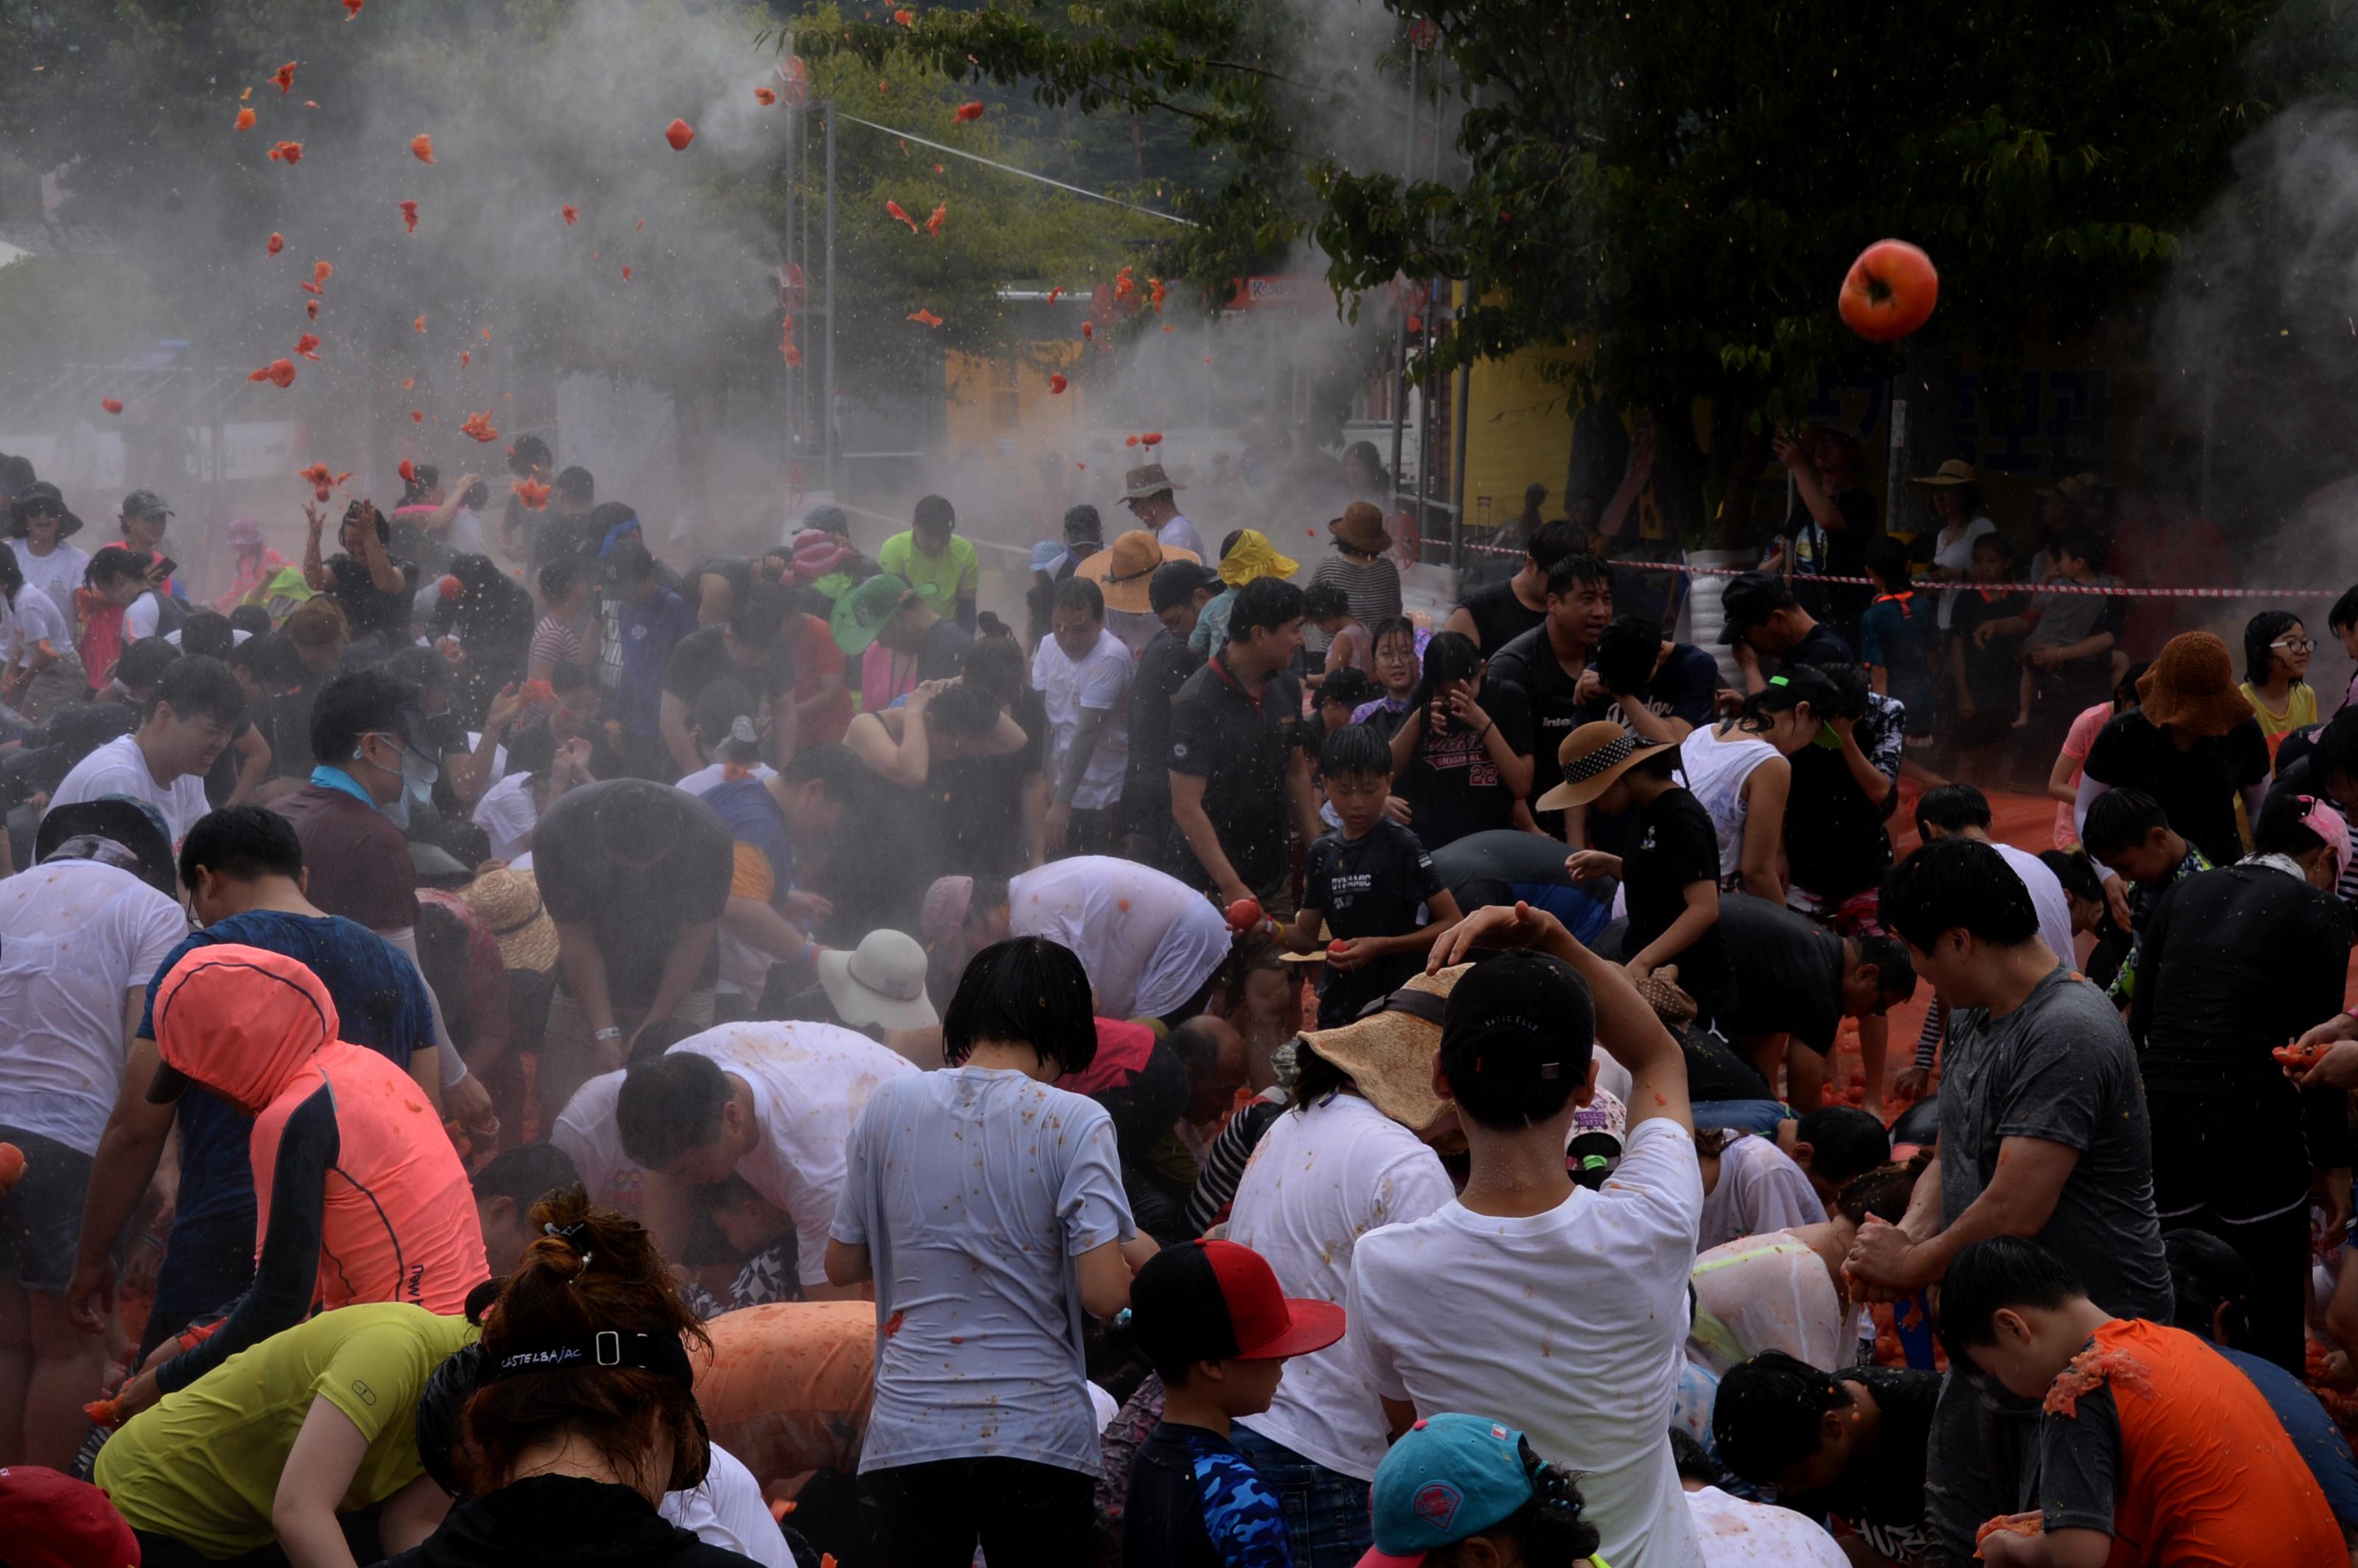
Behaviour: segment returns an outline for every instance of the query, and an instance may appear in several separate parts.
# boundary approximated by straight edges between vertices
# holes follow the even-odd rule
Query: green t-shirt
[[[937,557],[926,556],[916,548],[912,529],[890,537],[879,550],[878,562],[882,571],[903,578],[917,590],[928,609],[953,619],[957,600],[974,597],[979,592],[979,559],[973,544],[953,534],[944,553]]]
[[[96,1479],[134,1530],[171,1537],[210,1558],[235,1557],[273,1541],[272,1509],[282,1469],[316,1399],[325,1399],[353,1422],[370,1444],[339,1510],[354,1511],[392,1496],[424,1472],[416,1443],[416,1411],[431,1371],[480,1333],[461,1317],[438,1315],[406,1303],[358,1304],[327,1312],[247,1349],[132,1420],[100,1449]]]

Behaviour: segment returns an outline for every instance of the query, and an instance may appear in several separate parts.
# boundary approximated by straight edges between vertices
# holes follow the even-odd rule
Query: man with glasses
[[[1206,558],[1203,543],[1191,520],[1179,511],[1174,498],[1175,490],[1184,487],[1170,480],[1161,463],[1150,463],[1130,470],[1125,476],[1126,488],[1121,502],[1140,525],[1153,533],[1166,550],[1185,550],[1200,560]]]

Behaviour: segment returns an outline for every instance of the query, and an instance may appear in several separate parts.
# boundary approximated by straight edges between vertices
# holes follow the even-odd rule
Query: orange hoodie
[[[257,1201],[257,1280],[271,1260],[270,1242],[301,1255],[306,1229],[283,1223],[294,1215],[316,1216],[315,1299],[332,1308],[354,1303],[406,1302],[446,1315],[461,1312],[468,1291],[490,1276],[470,1183],[460,1158],[416,1083],[384,1056],[337,1039],[339,1017],[326,988],[306,966],[276,951],[227,944],[190,951],[159,986],[154,1011],[157,1049],[164,1062],[255,1118],[249,1146]],[[276,1191],[290,1171],[322,1184],[318,1193]],[[274,1211],[282,1216],[283,1240],[273,1237]]]

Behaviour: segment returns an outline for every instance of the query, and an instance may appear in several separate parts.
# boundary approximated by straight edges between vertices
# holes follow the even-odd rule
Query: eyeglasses
[[[2317,644],[2312,639],[2306,637],[2295,637],[2277,640],[2268,645],[2272,648],[2295,653],[2305,653],[2312,651]]]

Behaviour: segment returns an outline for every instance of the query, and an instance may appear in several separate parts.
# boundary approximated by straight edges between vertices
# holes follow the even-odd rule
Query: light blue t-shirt
[[[861,1473],[951,1458],[1005,1455],[1097,1476],[1100,1441],[1084,1370],[1084,1319],[1074,1259],[1133,1234],[1110,1116],[1095,1101],[1009,1071],[961,1067],[900,1077],[879,1086],[862,1110],[847,1146],[847,1175],[830,1234],[836,1240],[870,1249],[879,1326],[871,1413],[860,1461]]]

